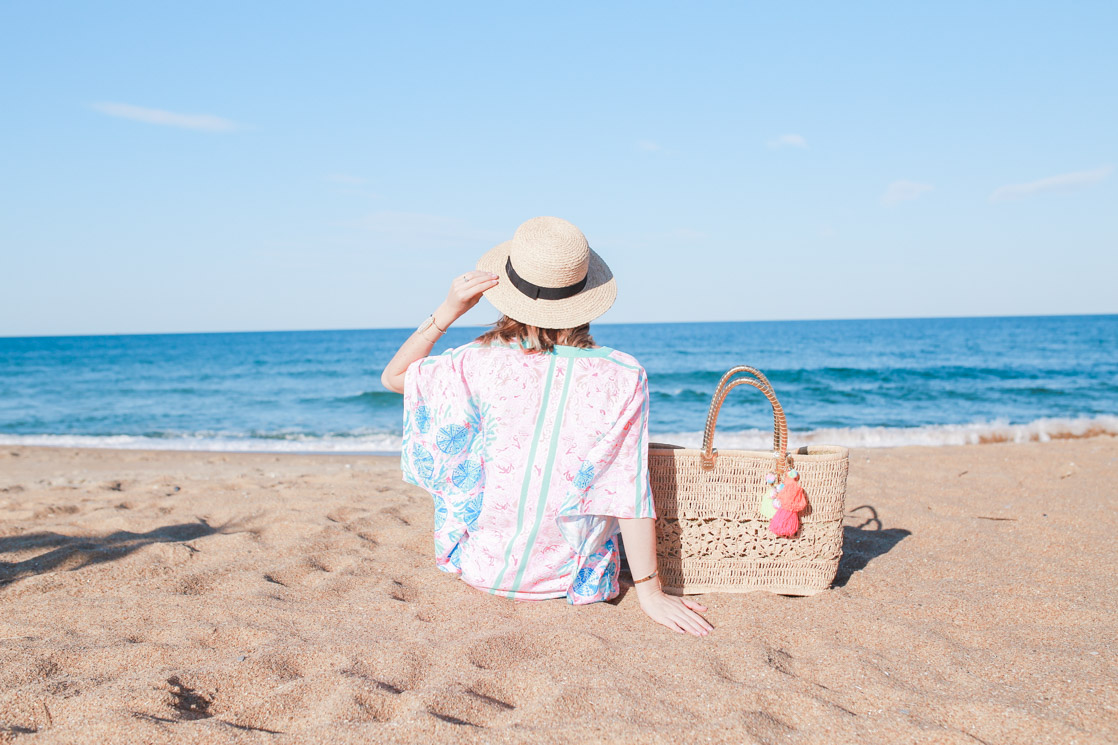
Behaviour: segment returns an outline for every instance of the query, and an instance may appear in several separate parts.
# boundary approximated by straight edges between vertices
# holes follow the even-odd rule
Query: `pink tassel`
[[[783,483],[784,488],[779,493],[779,498],[782,508],[797,513],[802,512],[807,506],[806,496],[797,479],[793,478],[786,478]]]
[[[796,534],[800,527],[800,521],[797,513],[786,509],[782,506],[775,514],[770,523],[770,529],[774,534],[784,537],[790,537]],[[780,493],[783,495],[783,491],[787,491],[787,488]]]

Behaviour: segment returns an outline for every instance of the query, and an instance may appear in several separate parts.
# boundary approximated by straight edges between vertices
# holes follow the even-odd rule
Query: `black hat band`
[[[510,255],[507,259],[505,269],[510,281],[521,293],[532,299],[559,300],[571,297],[582,291],[587,282],[588,274],[576,283],[563,287],[545,287],[537,285],[524,279],[518,275],[513,267]]]

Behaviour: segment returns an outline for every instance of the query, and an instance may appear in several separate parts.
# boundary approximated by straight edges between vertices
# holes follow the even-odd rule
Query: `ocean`
[[[652,440],[697,447],[715,382],[733,365],[749,364],[767,373],[787,414],[791,447],[814,442],[858,446],[940,445],[993,441],[1042,440],[1098,433],[1118,434],[1118,315],[1090,316],[594,325],[595,341],[633,354],[648,370],[651,404],[650,427]],[[0,338],[0,444],[200,450],[393,453],[399,450],[403,397],[383,389],[378,376],[410,329],[377,330]],[[715,443],[719,447],[769,448],[771,441],[771,410],[760,392],[741,386],[731,394],[720,415]],[[483,328],[452,328],[434,351],[470,342]]]

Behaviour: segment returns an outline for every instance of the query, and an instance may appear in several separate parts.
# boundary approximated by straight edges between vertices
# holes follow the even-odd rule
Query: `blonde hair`
[[[475,340],[487,346],[495,341],[509,343],[522,343],[527,353],[552,352],[556,344],[581,348],[592,348],[595,344],[589,329],[589,323],[574,328],[562,329],[547,329],[525,324],[503,315],[494,323],[492,328]]]

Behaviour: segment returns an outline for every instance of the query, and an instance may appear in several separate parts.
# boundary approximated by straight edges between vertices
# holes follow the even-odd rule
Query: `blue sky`
[[[619,278],[619,298],[603,322],[792,319],[1118,312],[1118,83],[1118,4],[1098,3],[354,3],[7,3],[0,5],[0,253],[0,335],[390,327],[415,326],[441,301],[450,280],[530,216],[555,214],[579,225]],[[461,322],[488,323],[497,313],[485,301]]]

